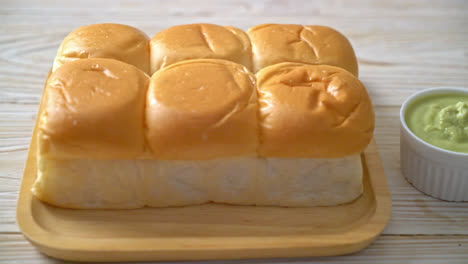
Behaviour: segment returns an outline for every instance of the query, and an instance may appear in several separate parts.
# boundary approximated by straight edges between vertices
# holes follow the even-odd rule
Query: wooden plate
[[[58,208],[41,202],[33,196],[30,190],[36,177],[36,141],[37,119],[35,126],[20,190],[17,211],[17,221],[26,238],[42,252],[50,256],[66,260],[85,261],[131,261],[263,258],[326,256],[346,254],[358,251],[370,244],[382,231],[390,218],[391,210],[391,201],[385,176],[374,139],[362,156],[364,171],[364,194],[352,203],[331,207],[294,208],[237,206],[214,204],[176,208],[148,208],[128,210],[75,210]]]

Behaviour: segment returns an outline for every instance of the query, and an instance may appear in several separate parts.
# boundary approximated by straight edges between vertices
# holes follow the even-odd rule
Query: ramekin
[[[462,88],[441,87],[428,89],[418,92],[409,97],[403,104],[400,110],[400,159],[402,172],[410,183],[417,189],[424,193],[436,198],[448,201],[468,201],[468,154],[450,151],[432,145],[424,141],[415,135],[408,127],[405,120],[405,112],[408,105],[415,99],[428,95],[441,93],[441,94],[454,92],[468,94],[468,89]]]

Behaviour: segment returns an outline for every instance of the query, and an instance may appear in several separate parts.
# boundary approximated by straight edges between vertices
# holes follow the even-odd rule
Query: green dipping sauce
[[[452,93],[445,93],[428,95],[417,98],[408,104],[405,113],[405,121],[410,130],[418,137],[430,144],[447,150],[464,153],[468,153],[468,94],[458,93],[454,92]]]

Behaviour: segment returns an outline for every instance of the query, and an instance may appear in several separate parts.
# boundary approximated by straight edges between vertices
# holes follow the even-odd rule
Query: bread
[[[363,171],[360,154],[347,156],[338,158],[283,158],[269,157],[261,159],[265,165],[265,174],[258,174],[264,176],[259,178],[259,183],[256,187],[257,193],[257,205],[297,207],[324,206],[331,206],[351,202],[360,196],[363,191]]]
[[[354,51],[350,43],[347,38],[337,31],[331,28],[323,26],[309,26],[278,24],[264,24],[253,27],[248,30],[248,34],[252,44],[253,50],[253,67],[255,72],[271,65],[283,62],[299,62],[320,65],[330,65],[342,68],[352,73],[353,75],[358,76],[358,65]]]
[[[45,86],[47,99],[45,109],[40,116],[38,139],[40,151],[42,155],[64,159],[85,158],[107,159],[112,158],[136,158],[144,152],[144,111],[146,91],[149,83],[149,77],[143,72],[131,65],[114,60],[108,59],[93,58],[73,61],[64,65],[51,74]]]
[[[51,204],[69,208],[138,208],[145,204],[141,190],[144,183],[135,159],[142,156],[145,150],[144,131],[144,111],[146,91],[149,84],[149,77],[143,72],[131,65],[118,61],[109,59],[93,58],[72,61],[62,66],[50,75],[45,86],[45,109],[40,113],[37,137],[38,143],[38,176],[32,190],[36,197]]]
[[[146,119],[148,143],[155,159],[184,160],[196,160],[249,155],[254,157],[258,145],[257,124],[257,102],[254,75],[241,65],[223,60],[202,59],[185,61],[174,64],[159,71],[152,76],[146,102],[147,106]]]
[[[147,187],[144,189],[147,196],[147,205],[154,207],[185,206],[210,202],[225,203],[239,205],[254,205],[258,200],[257,196],[259,181],[263,175],[257,157],[240,156],[238,157],[231,157],[202,160],[151,160],[144,163],[145,171],[150,172],[146,176]]]
[[[226,26],[225,27],[211,24],[190,24],[186,25],[180,25],[171,27],[156,34],[151,40],[151,71],[153,73],[162,68],[183,60],[208,58],[215,59],[222,59],[238,63],[244,65],[250,70],[252,69],[252,58],[251,45],[247,34],[241,30],[234,27]]]
[[[259,154],[265,157],[326,158],[338,158],[361,153],[368,144],[373,136],[374,122],[374,114],[371,102],[366,90],[360,81],[348,72],[340,68],[326,65],[312,65],[297,63],[281,63],[265,68],[256,74],[259,94],[259,108],[260,140]]]
[[[125,209],[140,208],[146,205],[147,201],[145,191],[146,179],[142,165],[143,160],[137,159],[104,159],[82,158],[67,159],[51,157],[38,153],[37,158],[37,177],[32,188],[33,194],[40,200],[59,207],[79,209]]]
[[[70,61],[56,69],[47,79],[43,110],[39,116],[38,132],[37,175],[32,191],[40,200],[60,207],[83,209],[127,209],[148,206],[156,207],[183,206],[211,202],[245,205],[305,207],[335,205],[352,201],[362,193],[362,167],[360,155],[371,139],[374,126],[374,116],[369,97],[362,83],[348,71],[334,66],[294,63],[280,63],[261,70],[255,75],[243,65],[225,59],[199,59],[193,57],[170,63],[150,77],[138,68],[120,60],[101,58],[88,58]],[[176,54],[184,54],[184,49]]]
[[[242,205],[301,207],[337,205],[351,201],[359,197],[362,192],[362,168],[360,154],[341,158],[332,159],[286,158],[236,157],[202,160],[163,160],[153,161],[144,165],[147,171],[154,171],[146,176],[147,181],[146,192],[149,206],[155,207],[182,206],[212,202]]]
[[[105,23],[106,24],[98,24],[83,26],[73,31],[65,38],[60,46],[55,59],[53,67],[53,71],[57,70],[61,66],[66,63],[74,60],[86,58],[106,58],[119,60],[135,66],[146,73],[150,75],[149,37],[141,31],[135,28],[126,25]]]

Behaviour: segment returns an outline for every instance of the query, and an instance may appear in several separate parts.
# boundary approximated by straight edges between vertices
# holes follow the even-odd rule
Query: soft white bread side
[[[145,33],[133,27],[119,24],[103,23],[105,24],[96,24],[80,27],[73,31],[64,39],[59,48],[53,66],[53,72],[64,64],[78,59],[91,58],[105,58],[118,60],[133,65],[148,74],[150,73],[149,38]]]
[[[255,157],[239,157],[235,158],[224,158],[205,160],[159,160],[154,163],[146,162],[145,168],[151,168],[152,173],[147,174],[147,186],[146,191],[148,199],[148,206],[156,207],[179,206],[198,204],[209,202],[214,202],[241,205],[252,205],[257,203],[259,197],[257,197],[259,185],[264,173],[261,161]]]
[[[257,101],[254,75],[243,66],[226,60],[201,59],[183,61],[164,68],[157,72],[152,76],[147,96],[146,107],[146,130],[147,141],[152,153],[152,159],[179,160],[198,160],[228,157],[235,157],[256,156],[258,143],[257,110]]]
[[[258,193],[258,198],[257,205],[298,207],[319,206],[332,206],[350,202],[359,197],[363,191],[363,183],[362,179],[363,173],[361,158],[359,154],[349,156],[340,158],[320,159],[308,158],[266,158],[266,171],[265,176],[257,187]]]
[[[37,177],[33,186],[32,191],[36,197],[43,201],[53,205],[66,208],[87,209],[121,209],[142,208],[146,203],[146,195],[144,191],[146,176],[145,178],[143,167],[141,166],[142,160],[108,160],[86,159],[76,159],[64,160],[48,157],[38,154],[38,170]]]
[[[152,174],[147,175],[147,181],[148,205],[155,207],[180,206],[213,202],[240,205],[276,206],[295,207],[326,206],[336,205],[352,201],[361,195],[363,190],[362,177],[363,173],[360,154],[340,158],[329,159],[289,158],[229,158],[200,161],[159,161],[153,163]],[[152,167],[148,163],[145,168]]]
[[[222,26],[210,24],[189,24],[174,26],[157,33],[151,40],[151,72],[153,73],[162,68],[183,60],[198,59],[222,59],[242,64],[250,70],[252,69],[252,53],[250,41],[246,33],[238,28],[227,26]]]
[[[128,209],[146,206],[159,207],[182,206],[213,202],[240,205],[278,206],[295,207],[328,206],[349,202],[357,198],[362,192],[362,171],[360,155],[354,155],[345,158],[325,159],[306,159],[239,157],[194,161],[172,160],[90,160],[84,159],[62,160],[39,157],[38,177],[32,191],[41,200],[60,207],[83,209]]]
[[[370,99],[364,86],[359,80],[347,71],[340,68],[326,65],[314,65],[298,63],[281,63],[265,68],[256,74],[259,94],[259,111],[260,141],[259,154],[264,157],[301,158],[339,158],[361,153],[369,143],[373,136],[374,124],[374,113]]]
[[[350,43],[346,37],[337,31],[331,28],[323,26],[308,26],[281,24],[264,24],[253,27],[248,30],[248,34],[252,44],[253,50],[254,71],[256,72],[268,66],[283,62],[299,62],[318,65],[330,65],[342,68],[352,73],[353,75],[358,76],[358,63],[353,49]]]

